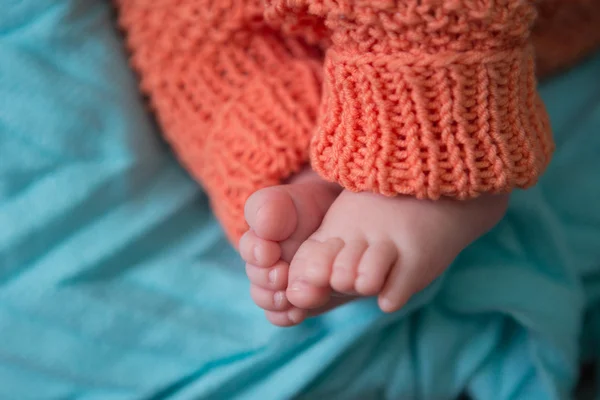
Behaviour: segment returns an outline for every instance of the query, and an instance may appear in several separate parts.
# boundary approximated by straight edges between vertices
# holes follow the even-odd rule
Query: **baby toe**
[[[286,297],[285,291],[273,291],[265,289],[255,285],[252,285],[250,290],[251,296],[256,305],[265,310],[270,311],[280,311],[287,310],[290,306],[290,304]]]
[[[269,267],[275,264],[281,257],[281,246],[276,242],[262,239],[256,235],[253,231],[248,231],[240,238],[239,247],[240,254],[244,261],[250,264],[260,267]]]
[[[264,289],[275,291],[286,289],[288,281],[288,271],[289,267],[287,263],[280,261],[273,266],[268,268],[259,267],[252,264],[246,264],[246,273],[251,283]]]
[[[355,289],[357,293],[363,296],[372,296],[378,294],[382,289],[389,272],[393,265],[397,262],[398,256],[398,251],[396,246],[391,242],[385,241],[383,242],[376,242],[368,246],[361,259],[359,265],[355,285]]]
[[[390,313],[397,311],[405,305],[413,294],[417,291],[416,284],[415,275],[411,273],[409,269],[405,268],[398,261],[392,268],[381,292],[378,299],[379,306],[382,311]]]
[[[305,320],[307,316],[307,311],[295,307],[291,307],[289,310],[283,311],[266,311],[265,314],[266,318],[273,324],[280,327],[289,327],[294,326],[299,324]]]
[[[297,221],[297,215],[294,203],[288,192],[280,186],[276,187],[271,187],[260,190],[253,194],[246,202],[244,212],[247,223],[258,237],[271,241],[281,241],[286,239],[292,234],[296,227]]]
[[[343,242],[338,239],[333,239],[321,242],[313,239],[310,239],[303,243],[294,257],[290,266],[289,277],[288,297],[291,303],[298,307],[307,309],[319,307],[326,303],[329,299],[331,291],[329,285],[332,264],[337,254],[343,246]]]
[[[331,287],[336,291],[340,293],[351,294],[355,294],[355,282],[357,275],[358,266],[368,246],[367,242],[363,240],[356,240],[346,244],[337,256],[333,264],[330,282]]]

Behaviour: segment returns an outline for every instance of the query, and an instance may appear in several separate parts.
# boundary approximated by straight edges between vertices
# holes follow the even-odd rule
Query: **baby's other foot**
[[[507,206],[508,196],[485,196],[469,201],[455,201],[447,199],[436,201],[419,200],[402,196],[391,198],[369,193],[354,193],[344,190],[331,206],[318,230],[305,241],[297,251],[291,263],[288,275],[287,299],[293,305],[301,309],[319,309],[331,303],[328,297],[311,295],[316,291],[330,288],[341,293],[362,296],[378,296],[379,306],[385,312],[397,311],[417,292],[423,289],[442,273],[465,247],[492,228],[503,216]]]
[[[251,196],[247,203],[245,212],[247,221],[251,229],[241,238],[239,245],[240,254],[247,264],[246,271],[251,283],[251,295],[256,304],[265,310],[267,318],[276,325],[281,326],[296,325],[306,318],[307,312],[292,305],[287,299],[286,293],[288,278],[288,264],[301,244],[317,229],[329,207],[342,190],[339,186],[324,181],[308,169],[294,177],[289,184],[263,189]],[[330,297],[330,288],[315,288],[307,291],[305,295],[314,297],[317,302]]]
[[[288,278],[288,274],[289,264],[282,260],[269,267],[261,267],[251,264],[246,264],[246,273],[251,283],[250,293],[252,298],[256,305],[263,309],[268,320],[275,325],[285,327],[296,325],[302,322],[307,316],[307,311],[294,306],[288,301],[286,293]]]

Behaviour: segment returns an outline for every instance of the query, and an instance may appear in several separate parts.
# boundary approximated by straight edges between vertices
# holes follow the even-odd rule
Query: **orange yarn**
[[[274,185],[297,171],[308,162],[308,147],[316,119],[322,78],[320,53],[297,39],[280,36],[263,22],[260,1],[190,0],[118,0],[121,24],[127,29],[128,43],[133,52],[132,63],[140,73],[142,90],[149,95],[165,135],[182,163],[195,178],[202,182],[211,200],[213,210],[233,243],[247,230],[243,213],[245,200],[258,189]]]
[[[512,188],[531,186],[548,163],[553,144],[546,115],[535,88],[533,52],[527,41],[535,16],[535,9],[529,0],[459,1],[407,0],[401,1],[305,1],[275,0],[270,2],[277,14],[304,13],[323,18],[331,31],[332,45],[326,53],[324,91],[320,120],[311,148],[312,167],[327,180],[336,181],[351,191],[372,191],[387,195],[405,194],[430,199],[448,196],[464,199],[474,197],[484,192],[505,192]]]
[[[433,199],[446,195],[465,200],[485,192],[503,192],[533,185],[548,163],[553,147],[546,114],[535,88],[534,53],[530,36],[536,13],[533,0],[223,0],[116,0],[132,54],[132,63],[141,76],[141,88],[148,94],[167,138],[185,167],[202,183],[210,197],[215,212],[233,242],[247,229],[243,216],[244,201],[257,189],[280,183],[308,162],[310,148],[313,168],[326,179],[336,181],[349,190],[378,192],[387,195],[406,194]],[[600,4],[590,0],[548,0],[558,4]]]

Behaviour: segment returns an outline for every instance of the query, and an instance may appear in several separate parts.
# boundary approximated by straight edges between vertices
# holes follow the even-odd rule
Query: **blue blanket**
[[[548,174],[536,189],[515,194],[508,215],[497,228],[464,252],[445,277],[419,295],[401,312],[391,316],[380,313],[374,302],[366,299],[288,330],[271,327],[251,301],[241,262],[227,243],[200,189],[178,165],[159,136],[139,94],[108,2],[93,0],[4,0],[0,14],[0,399],[76,399],[80,400],[181,399],[452,399],[464,390],[479,400],[566,399],[576,383],[580,362],[600,358],[600,107],[600,56],[542,87],[557,134],[558,151]]]

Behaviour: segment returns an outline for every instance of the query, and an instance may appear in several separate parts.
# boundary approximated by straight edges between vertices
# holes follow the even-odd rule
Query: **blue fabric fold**
[[[514,194],[508,215],[497,228],[466,250],[443,278],[414,298],[404,310],[394,315],[381,314],[372,300],[360,301],[288,330],[271,327],[250,299],[241,261],[226,241],[201,190],[178,165],[161,138],[139,93],[109,3],[95,0],[4,0],[0,17],[0,399],[315,399],[453,399],[465,390],[478,400],[569,399],[578,378],[580,361],[600,361],[600,142],[600,55],[541,87],[556,130],[558,151],[547,175],[535,189]]]

